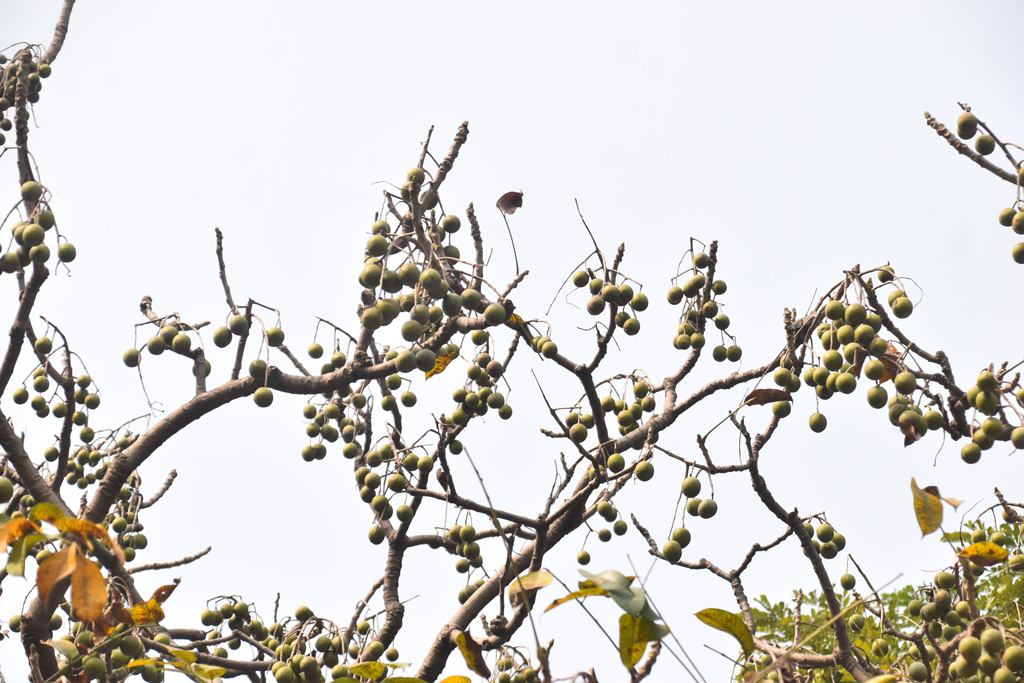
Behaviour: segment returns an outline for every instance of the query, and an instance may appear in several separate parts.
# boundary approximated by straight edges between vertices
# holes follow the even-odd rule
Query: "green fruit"
[[[1024,264],[1024,242],[1020,242],[1015,245],[1012,249],[1011,254],[1012,258],[1016,263],[1020,264]]]
[[[979,639],[971,636],[967,636],[960,640],[958,647],[960,655],[966,660],[970,662],[975,662],[982,656],[982,644]]]
[[[857,382],[856,378],[851,372],[842,372],[837,376],[835,383],[835,389],[844,394],[849,394],[856,390]]]
[[[571,426],[569,430],[569,438],[576,443],[581,443],[586,440],[588,433],[588,429],[582,424],[578,423]]]
[[[960,138],[965,139],[971,139],[976,134],[978,126],[978,120],[974,114],[970,112],[964,112],[957,118],[957,133]],[[919,680],[925,680],[923,678]]]
[[[888,400],[887,392],[884,387],[877,386],[869,389],[867,393],[867,399],[868,403],[872,408],[879,409],[885,406]]]
[[[772,407],[773,415],[780,418],[786,417],[791,413],[792,405],[790,401],[776,401]]]
[[[825,415],[816,412],[809,417],[809,426],[812,431],[816,433],[821,433],[827,428],[827,419]]]
[[[954,575],[948,572],[938,572],[933,579],[936,586],[942,589],[948,590],[952,589],[955,584],[955,579]]]
[[[699,502],[697,506],[697,515],[705,519],[711,518],[717,513],[718,507],[717,503],[712,499],[707,499]]]
[[[270,388],[264,387],[260,387],[253,393],[253,398],[256,405],[262,408],[270,406],[273,401],[273,394]]]
[[[43,190],[40,184],[34,181],[25,182],[21,187],[21,194],[22,198],[25,202],[32,203],[36,202],[41,198]]]
[[[653,478],[655,471],[653,464],[648,461],[642,461],[636,465],[634,472],[638,480],[646,482]]]
[[[233,315],[228,322],[228,327],[232,333],[237,336],[240,336],[247,333],[249,325],[245,317],[241,315]]]
[[[42,244],[45,238],[45,230],[39,224],[30,224],[23,227],[21,234],[21,243],[27,247],[33,247]]]
[[[982,646],[986,652],[994,655],[1002,652],[1005,646],[1005,642],[1001,630],[994,628],[987,628],[982,633],[980,639]]]
[[[1003,655],[1003,664],[1012,671],[1017,672],[1024,671],[1024,648],[1014,645],[1007,648]]]
[[[845,319],[845,307],[842,302],[833,300],[826,305],[824,311],[826,317],[830,320],[836,321]]]
[[[93,656],[84,660],[83,667],[83,672],[88,680],[93,680],[100,679],[106,675],[106,663],[101,657]]]
[[[586,565],[590,563],[591,557],[588,551],[583,550],[578,553],[577,558],[578,564],[582,565]]]
[[[682,548],[679,542],[672,540],[664,544],[662,551],[664,558],[671,563],[675,563],[681,559],[682,552]]]
[[[917,388],[916,377],[910,371],[902,371],[896,375],[893,381],[896,389],[900,394],[908,395],[914,392]]]
[[[1011,444],[1017,449],[1024,449],[1024,426],[1017,427],[1012,430],[1010,438]]]
[[[682,548],[687,547],[691,540],[691,535],[688,529],[684,527],[678,527],[672,531],[671,540],[678,544]]]
[[[684,479],[681,486],[681,491],[686,498],[696,498],[699,494],[701,490],[701,481],[696,477],[691,476]]]
[[[913,305],[909,298],[902,296],[897,298],[892,302],[891,307],[893,313],[896,318],[903,319],[909,317],[913,311]]]
[[[231,343],[232,337],[231,330],[227,327],[222,326],[214,330],[212,339],[213,338],[214,345],[220,348],[226,347]]]
[[[493,303],[486,307],[484,314],[484,318],[489,326],[493,326],[498,325],[504,322],[507,316],[505,308],[501,304]]]
[[[995,147],[995,141],[994,137],[988,134],[983,134],[977,138],[975,145],[976,151],[981,155],[986,156],[994,151]]]
[[[613,473],[617,473],[623,470],[625,465],[625,459],[620,453],[613,453],[608,457],[607,464],[607,469]]]
[[[852,590],[855,586],[856,582],[856,578],[851,574],[847,573],[840,576],[840,584],[843,589],[847,591]]]
[[[171,342],[171,347],[174,352],[181,354],[186,354],[191,348],[191,338],[185,333],[178,333],[173,338]]]

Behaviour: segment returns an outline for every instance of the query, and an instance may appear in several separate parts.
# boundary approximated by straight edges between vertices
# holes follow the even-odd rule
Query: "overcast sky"
[[[137,374],[120,364],[123,350],[148,338],[137,304],[148,293],[158,313],[221,325],[228,313],[217,277],[213,229],[224,230],[228,271],[236,299],[252,298],[278,311],[293,349],[312,342],[317,315],[354,328],[362,248],[385,188],[402,182],[433,125],[432,153],[440,159],[463,119],[472,131],[441,198],[450,213],[475,202],[492,255],[489,276],[499,285],[514,276],[505,228],[493,203],[504,191],[523,190],[525,206],[509,219],[526,279],[515,299],[522,313],[549,319],[562,350],[584,359],[589,339],[581,294],[550,300],[592,247],[576,213],[576,200],[605,253],[626,242],[623,270],[642,283],[654,303],[641,321],[645,329],[609,358],[607,375],[639,369],[656,378],[670,373],[684,357],[670,347],[678,313],[663,298],[690,238],[719,241],[720,274],[730,285],[723,302],[750,368],[771,358],[782,345],[782,308],[801,312],[851,266],[891,263],[913,281],[916,312],[904,327],[926,350],[945,349],[963,387],[989,362],[1020,359],[1020,268],[1009,258],[1014,236],[995,219],[1014,199],[1014,189],[957,155],[923,123],[925,109],[952,125],[965,101],[1005,139],[1020,140],[1019,40],[1007,29],[1024,19],[1021,3],[883,2],[831,3],[505,3],[79,2],[66,43],[35,109],[30,144],[63,233],[78,247],[79,260],[50,279],[35,308],[69,335],[104,396],[93,425],[108,427],[149,411]],[[267,412],[241,399],[171,440],[142,470],[148,493],[174,468],[180,476],[162,503],[143,518],[151,544],[139,561],[161,561],[215,547],[200,564],[138,579],[143,594],[179,575],[183,583],[167,605],[168,625],[196,627],[205,599],[240,593],[269,620],[278,590],[284,612],[302,604],[344,623],[381,565],[384,551],[364,541],[371,515],[355,496],[349,466],[334,452],[325,462],[303,464],[303,398],[281,396]],[[806,390],[764,454],[764,475],[784,506],[825,513],[849,541],[848,549],[878,584],[922,581],[953,558],[933,537],[921,541],[908,495],[911,476],[982,509],[998,484],[1010,499],[1022,500],[1020,463],[997,446],[973,469],[961,464],[958,445],[931,434],[912,448],[866,403],[861,390],[823,405],[830,427],[819,436],[805,428],[815,404]],[[556,406],[578,400],[564,376],[526,356],[509,378],[514,420],[482,423],[465,439],[496,503],[533,512],[548,492],[558,451],[536,429],[551,426],[528,368],[537,369]],[[703,645],[734,654],[735,644],[690,616],[704,607],[736,608],[725,582],[659,563],[648,575],[650,594],[709,682],[724,680],[730,665]],[[693,523],[694,542],[683,555],[732,568],[754,541],[768,542],[780,533],[738,475],[715,479],[719,516]],[[407,628],[397,642],[403,661],[419,662],[462,584],[451,559],[420,552],[406,561]],[[553,670],[563,676],[596,665],[600,681],[624,679],[616,653],[581,610],[569,605],[536,620],[542,642],[554,637]],[[665,538],[683,469],[656,457],[656,480],[627,487],[618,504]],[[746,590],[781,600],[814,581],[794,542],[752,565]],[[39,0],[3,8],[0,49],[19,41],[49,44],[60,2]],[[148,396],[166,410],[189,398],[191,374],[182,359],[163,356],[143,363]],[[606,545],[589,538],[593,569],[648,572],[652,563],[640,538],[635,533]],[[739,399],[732,395],[679,422],[662,443],[690,457],[695,436],[717,422]],[[8,392],[2,404],[39,454],[55,427],[12,405]],[[582,532],[549,555],[549,567],[571,585]],[[460,369],[421,388],[421,402],[444,401],[462,381]],[[17,612],[30,586],[8,578],[0,601],[0,619]],[[0,184],[8,207],[17,199],[15,158],[0,158]],[[722,427],[710,445],[722,463],[739,458],[735,435]],[[18,641],[2,641],[0,659],[7,680],[20,680]],[[0,310],[10,319],[17,295],[14,277],[2,276]],[[689,680],[673,659],[664,655],[653,680]],[[212,352],[215,381],[226,379],[232,354]],[[688,389],[723,373],[708,357]],[[614,607],[591,606],[608,630],[616,628]],[[847,562],[844,553],[829,565],[837,578]],[[448,672],[467,673],[456,655]],[[454,242],[469,250],[465,230]],[[540,601],[562,595],[552,586]],[[534,642],[524,629],[515,642]]]

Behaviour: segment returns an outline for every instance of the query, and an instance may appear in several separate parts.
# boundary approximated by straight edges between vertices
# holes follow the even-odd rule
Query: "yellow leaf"
[[[444,371],[446,368],[458,354],[458,350],[438,354],[435,359],[435,363],[433,367],[425,373],[425,379],[428,379]]]
[[[943,515],[941,498],[917,486],[916,480],[912,478],[911,485],[913,496],[914,510],[923,536],[929,534],[938,529],[941,524]]]
[[[194,664],[197,660],[196,654],[190,651],[178,649],[169,648],[168,652],[177,659],[182,662],[188,664]]]
[[[1007,550],[994,543],[987,541],[971,544],[956,554],[963,557],[976,564],[983,567],[992,566],[1004,562],[1008,558],[1009,554]]]
[[[75,545],[70,545],[71,552],[69,564],[73,565],[71,573],[71,603],[78,618],[85,622],[93,622],[101,617],[106,600],[106,584],[101,571],[97,564],[82,555]]]
[[[212,681],[224,675],[228,671],[224,668],[201,664],[197,664],[193,667],[193,671],[200,680],[208,681]]]
[[[712,627],[730,634],[739,641],[745,655],[748,656],[753,652],[754,648],[752,633],[739,615],[724,610],[709,608],[695,614],[701,621]]]
[[[471,683],[471,681],[468,677],[455,675],[454,676],[450,676],[442,680],[440,683]]]
[[[52,523],[63,533],[75,534],[82,538],[88,547],[92,549],[92,538],[101,539],[107,547],[114,551],[123,565],[124,561],[123,551],[110,537],[104,528],[88,521],[72,517],[61,517]]]
[[[174,579],[173,583],[162,586],[155,591],[151,597],[151,599],[156,601],[159,604],[163,604],[170,596],[180,583],[180,579]]]
[[[456,643],[466,662],[469,669],[475,673],[485,678],[489,678],[490,674],[489,670],[483,658],[483,654],[481,646],[471,637],[463,631],[458,631],[456,635]]]
[[[160,622],[165,616],[159,602],[152,598],[145,603],[139,603],[131,607],[131,616],[135,625],[151,624]]]
[[[552,602],[545,611],[546,612],[564,603],[593,595],[604,596],[609,596],[608,592],[594,586],[573,592]]]
[[[619,619],[620,628],[619,645],[620,659],[627,669],[632,669],[635,664],[640,661],[647,646],[647,641],[637,638],[636,632],[638,619],[629,614],[622,614]]]
[[[355,665],[349,668],[351,674],[358,676],[375,680],[387,672],[387,668],[381,663],[376,661],[372,661]]]
[[[32,521],[26,518],[23,517],[10,520],[0,528],[0,551],[6,551],[7,547],[29,533],[41,531],[40,527]]]
[[[663,625],[657,624],[644,617],[634,616],[627,613],[620,616],[620,635],[619,646],[621,662],[630,670],[642,657],[648,642],[659,640],[669,633],[669,629]]]
[[[65,518],[63,511],[56,505],[51,503],[43,502],[35,504],[29,512],[28,518],[33,521],[42,521],[55,524],[58,521]]]
[[[44,605],[48,605],[49,595],[54,585],[69,576],[72,570],[70,563],[71,546],[70,545],[46,558],[38,567],[36,584],[40,601]]]
[[[896,676],[888,674],[878,676],[874,677],[865,682],[867,683],[892,683],[898,680]]]
[[[139,659],[129,662],[126,666],[126,668],[132,668],[141,667],[147,665],[154,665],[161,669],[165,663],[159,660],[149,659]]]
[[[509,594],[523,590],[533,590],[541,588],[550,584],[553,580],[553,576],[547,571],[538,571],[525,574],[519,577],[512,582],[509,587]]]

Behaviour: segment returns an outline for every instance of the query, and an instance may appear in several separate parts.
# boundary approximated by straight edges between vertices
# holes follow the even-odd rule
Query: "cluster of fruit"
[[[612,525],[611,529],[605,528],[597,530],[597,537],[602,542],[607,542],[611,540],[613,532],[615,536],[621,536],[626,534],[628,530],[628,524],[624,519],[620,519],[618,511],[612,502],[608,500],[601,500],[596,507],[596,514],[607,522]],[[586,565],[590,563],[591,559],[590,553],[585,549],[578,552],[577,557],[577,562],[581,565]]]
[[[1012,207],[1006,208],[1000,211],[998,218],[1000,225],[1011,228],[1016,235],[1024,235],[1024,212],[1019,202]],[[957,135],[964,140],[973,139],[977,133],[980,123],[975,114],[966,110],[957,120]],[[975,149],[979,154],[986,156],[992,153],[996,147],[996,138],[987,132],[975,138]],[[1018,242],[1010,252],[1015,263],[1024,264],[1024,242]],[[1024,184],[1024,161],[1017,167],[1018,177],[1018,185]]]
[[[374,639],[370,622],[363,620],[356,623],[355,633],[348,633],[323,620],[314,617],[310,608],[303,606],[296,610],[294,623],[286,629],[287,622],[271,625],[261,643],[275,653],[271,671],[277,683],[320,683],[326,680],[344,679],[353,675],[350,668],[357,660],[370,661],[384,657],[390,662],[396,661],[400,655],[395,647],[387,648],[379,641]],[[324,675],[324,669],[328,672],[330,679]]]
[[[494,679],[495,683],[536,683],[540,679],[537,670],[531,666],[529,661],[519,653],[515,651],[514,655],[519,655],[521,661],[517,662],[517,656],[507,656],[501,657],[496,661],[495,668],[497,672]]]
[[[23,202],[28,206],[34,206],[27,222],[16,222],[11,228],[16,248],[0,255],[0,273],[14,273],[33,264],[45,264],[51,258],[51,247],[46,243],[47,233],[56,225],[54,213],[43,199],[44,188],[37,181],[30,181],[22,184],[21,193]],[[58,234],[52,241],[58,242],[57,251],[58,259],[66,264],[74,261],[77,256],[77,251],[73,244],[69,242]],[[5,119],[0,121],[1,128],[4,124]]]
[[[720,311],[720,304],[716,298],[727,292],[727,285],[724,280],[716,279],[709,284],[707,274],[711,262],[709,256],[701,251],[692,255],[691,277],[681,286],[675,285],[668,290],[667,299],[670,304],[675,305],[685,302],[685,306],[681,315],[673,345],[677,350],[702,349],[707,343],[705,336],[707,321],[712,321],[721,334],[721,343],[715,346],[711,356],[718,362],[729,361],[738,362],[742,356],[742,348],[735,343],[736,338],[726,331],[731,322],[728,316]]]
[[[681,492],[686,499],[685,514],[704,519],[711,519],[718,511],[718,504],[713,498],[703,499],[698,497],[702,488],[701,480],[694,476],[688,476],[682,481]],[[662,554],[669,562],[676,563],[681,557],[682,551],[691,541],[691,532],[687,527],[681,526],[673,529],[670,535],[670,540],[663,545]]]
[[[0,54],[0,78],[3,84],[0,90],[0,130],[0,146],[7,142],[3,132],[11,130],[12,124],[6,117],[6,112],[15,103],[18,77],[19,64],[15,62],[8,63],[8,59],[4,54]],[[26,86],[28,90],[27,97],[28,103],[38,103],[42,86],[42,80],[51,76],[52,70],[49,64],[41,64],[36,61],[30,61],[27,66]]]
[[[601,279],[588,269],[576,272],[572,279],[574,285],[578,288],[588,287],[592,296],[586,304],[586,309],[593,317],[602,314],[608,305],[617,308],[614,319],[615,325],[631,336],[636,335],[640,330],[640,323],[636,315],[649,307],[649,301],[646,295],[641,292],[634,293],[632,286],[627,283],[619,285]],[[633,316],[626,309],[627,305],[632,310]]]

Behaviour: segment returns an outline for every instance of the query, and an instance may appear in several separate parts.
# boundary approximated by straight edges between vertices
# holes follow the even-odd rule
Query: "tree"
[[[0,489],[9,502],[3,533],[10,574],[23,573],[34,556],[37,592],[12,622],[38,675],[120,679],[138,668],[149,683],[176,668],[197,679],[272,672],[280,682],[348,676],[378,677],[405,619],[404,591],[414,550],[457,555],[456,570],[480,578],[461,589],[458,608],[444,617],[416,676],[434,680],[458,648],[470,667],[496,676],[550,677],[549,644],[509,649],[529,634],[533,604],[550,604],[545,556],[601,516],[611,527],[594,532],[602,541],[631,528],[649,542],[651,556],[728,581],[741,613],[707,610],[702,617],[738,637],[749,661],[740,675],[766,672],[785,679],[847,675],[860,681],[889,670],[911,678],[973,675],[972,667],[1016,670],[1015,613],[1006,606],[1020,586],[1011,573],[1022,561],[1000,547],[1019,547],[1017,507],[998,498],[1008,526],[997,531],[978,523],[967,538],[956,532],[946,537],[963,548],[950,572],[937,575],[926,604],[915,604],[912,591],[858,595],[835,590],[827,561],[842,551],[845,540],[821,515],[801,515],[777,497],[761,470],[761,455],[798,400],[813,391],[822,402],[866,384],[869,406],[886,407],[894,438],[911,447],[938,431],[952,439],[970,439],[961,456],[970,463],[998,441],[1020,446],[1018,379],[1007,364],[982,371],[974,385],[957,384],[946,355],[917,346],[902,328],[914,305],[895,269],[853,267],[804,315],[786,311],[784,346],[757,366],[734,371],[743,354],[721,309],[727,295],[717,243],[694,246],[673,278],[667,301],[682,311],[671,344],[681,355],[676,368],[658,377],[615,362],[614,347],[637,335],[651,301],[629,269],[625,246],[608,255],[598,244],[570,278],[587,313],[550,325],[511,303],[527,271],[506,284],[491,282],[476,210],[445,212],[442,191],[470,131],[465,123],[439,164],[430,152],[430,135],[403,186],[384,195],[384,210],[372,226],[362,273],[358,325],[324,323],[335,343],[309,346],[308,356],[331,361],[312,373],[285,344],[277,312],[250,299],[242,305],[231,295],[221,234],[216,245],[228,315],[207,339],[203,323],[160,313],[144,298],[148,342],[125,353],[125,365],[147,369],[173,355],[190,359],[196,395],[147,429],[97,424],[98,397],[73,350],[75,342],[48,320],[38,334],[30,316],[50,270],[78,256],[57,223],[54,190],[39,183],[28,145],[30,111],[61,48],[72,5],[66,4],[51,48],[20,50],[5,68],[7,107],[12,110],[21,196],[5,268],[19,279],[19,296],[0,384],[16,405],[29,403],[41,420],[56,416],[61,433],[41,455],[26,448],[27,408],[14,408],[0,423],[9,479]],[[260,409],[287,395],[310,396],[303,460],[350,460],[371,542],[388,548],[380,578],[346,621],[330,621],[305,608],[265,626],[238,595],[218,597],[197,623],[172,627],[161,616],[175,583],[142,593],[130,572],[135,553],[149,545],[142,523],[173,481],[145,490],[136,470],[202,417],[249,396]],[[475,461],[461,440],[512,416],[507,387],[528,381],[525,366],[557,378],[560,402],[549,404],[551,455],[560,472],[540,506],[508,510],[470,492],[478,482]],[[682,558],[693,527],[716,514],[718,501],[705,487],[726,476],[748,477],[765,510],[778,520],[775,540],[754,546],[735,570]],[[742,575],[760,553],[770,551],[796,538],[820,583],[811,617],[826,630],[801,638],[801,605],[749,604]],[[617,640],[633,679],[650,673],[668,633],[646,592],[621,574],[605,571],[580,590],[612,596],[624,608]],[[648,521],[616,510],[615,499],[629,482],[650,480],[655,468],[679,470],[687,511],[666,540],[655,540]],[[957,128],[963,139],[984,128],[973,153],[929,116],[926,121],[962,153],[1016,186],[1020,173],[1011,149],[965,113]],[[739,406],[697,436],[698,457],[687,457],[665,441],[695,407],[732,390]],[[585,357],[558,349],[559,334],[582,319],[592,324],[593,343]],[[938,493],[913,485],[922,532],[934,531],[943,506]],[[454,403],[424,405],[419,399],[432,375],[455,380]],[[709,437],[734,429],[744,449],[740,464],[727,465]],[[219,347],[229,347],[230,380],[212,387],[210,359]],[[436,500],[458,515],[435,533],[440,518],[423,510]],[[503,215],[513,214],[524,198],[514,191],[498,199]],[[998,146],[1014,170],[1001,170],[985,157]],[[68,501],[78,487],[88,495],[77,514]],[[74,638],[52,640],[65,621],[73,621]],[[713,381],[693,381],[698,365],[714,369]],[[999,216],[1016,231],[1022,213],[1014,209]],[[464,259],[452,235],[469,232]],[[808,427],[826,430],[824,414],[816,411]],[[899,620],[894,605],[925,622]],[[22,387],[13,380],[19,367],[31,377]],[[373,620],[367,610],[374,600],[384,609]],[[975,581],[985,566],[1007,566]],[[557,387],[541,382],[544,397]]]

